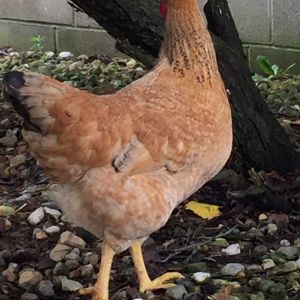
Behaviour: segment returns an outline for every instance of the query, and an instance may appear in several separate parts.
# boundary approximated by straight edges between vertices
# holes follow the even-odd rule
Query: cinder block
[[[276,45],[281,46],[296,47],[300,47],[300,0],[273,0],[273,43]]]
[[[82,27],[97,28],[101,28],[95,20],[91,18],[87,15],[85,13],[79,12],[75,12],[75,26],[78,27]]]
[[[41,35],[44,39],[44,49],[53,51],[55,47],[55,29],[53,26],[45,25],[47,26],[35,24],[27,24],[22,22],[12,21],[0,20],[0,46],[10,46],[14,48],[21,49],[30,49],[32,46],[31,38],[34,36]]]
[[[281,68],[286,68],[295,63],[297,65],[289,72],[292,74],[299,74],[300,70],[300,50],[282,49],[284,48],[271,47],[253,46],[249,46],[250,63],[250,67],[253,72],[262,73],[257,63],[257,56],[262,55],[266,56],[272,64],[277,64]]]
[[[123,55],[115,49],[115,40],[103,30],[75,28],[59,28],[57,32],[57,45],[58,51],[70,51],[77,55],[80,54],[86,54],[90,55],[95,54],[103,54],[111,56],[118,56]]]
[[[271,32],[270,9],[270,0],[229,0],[229,5],[234,19],[239,33],[242,41],[248,43],[252,43],[271,44]]]
[[[36,21],[59,24],[64,24],[73,25],[73,11],[69,4],[68,4],[66,0],[0,0],[0,18],[15,19],[21,20]]]

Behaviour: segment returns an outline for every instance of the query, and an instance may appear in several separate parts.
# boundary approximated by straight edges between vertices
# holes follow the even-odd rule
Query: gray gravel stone
[[[5,267],[6,263],[3,257],[0,256],[0,267]]]
[[[65,260],[74,260],[79,261],[81,260],[80,255],[79,256],[76,252],[75,254],[73,251],[70,253],[69,253],[65,256]]]
[[[262,264],[262,268],[265,270],[270,269],[276,266],[273,260],[271,259],[264,259]]]
[[[52,216],[57,220],[61,217],[62,213],[58,210],[47,207],[44,207],[44,209],[47,214]]]
[[[94,273],[94,269],[93,265],[89,264],[87,265],[85,265],[81,266],[69,273],[69,277],[71,278],[86,277],[92,277],[92,276]]]
[[[221,270],[222,274],[224,275],[235,276],[242,272],[244,272],[245,268],[244,266],[238,263],[228,263],[228,264],[224,266]]]
[[[300,249],[298,247],[294,246],[291,246],[287,247],[281,247],[276,251],[283,254],[290,260],[293,260],[298,258],[300,254]]]
[[[70,269],[68,270],[73,270],[79,267],[80,265],[80,263],[76,260],[72,260],[70,259],[65,261],[65,265]]]
[[[71,250],[72,249],[68,246],[59,244],[52,249],[50,253],[50,257],[53,261],[57,262],[62,261],[65,257]]]
[[[300,248],[300,238],[298,238],[294,241],[294,246],[296,246],[297,247]],[[1,252],[0,252],[1,253]],[[1,255],[1,254],[0,254]]]
[[[31,270],[27,270],[25,271],[20,273],[19,281],[18,282],[20,287],[24,288],[25,289],[30,289],[38,284],[43,278],[42,274],[40,272]]]
[[[26,292],[21,296],[21,300],[38,300],[38,296],[32,293]]]
[[[70,231],[66,231],[62,233],[60,237],[59,243],[63,245],[66,245],[71,247],[75,247],[80,249],[84,249],[86,245],[86,242],[81,238],[77,236],[71,232]]]
[[[80,267],[81,273],[81,277],[92,277],[92,276],[94,272],[94,268],[92,264],[86,264],[88,265],[84,265]]]
[[[11,251],[7,249],[0,251],[0,257],[4,258],[6,261],[6,259],[9,260],[12,256]]]
[[[89,252],[85,254],[83,258],[83,264],[89,264],[96,265],[99,261],[99,255],[95,253],[94,253]]]
[[[166,291],[166,296],[170,297],[172,299],[183,299],[185,294],[187,294],[187,291],[185,287],[181,285],[177,285],[177,286],[169,288]]]
[[[284,273],[282,274],[293,272],[299,270],[300,268],[297,261],[290,261],[283,264],[284,265],[277,266],[271,270],[269,272],[270,275],[278,274],[280,273]]]
[[[246,272],[249,273],[253,273],[262,271],[262,267],[259,265],[251,264],[253,265],[249,265],[245,267]]]
[[[83,288],[82,284],[76,281],[65,278],[62,278],[61,282],[62,290],[68,292],[72,292],[77,291],[82,288]]]
[[[16,281],[18,278],[19,265],[15,263],[10,263],[7,269],[5,269],[2,273],[2,274],[6,279],[7,281],[12,282]]]
[[[253,251],[255,254],[259,255],[267,253],[268,249],[266,246],[262,245],[259,245],[255,247]]]
[[[56,275],[66,275],[68,274],[70,270],[68,266],[67,266],[63,263],[62,262],[58,262],[55,266],[53,270],[53,274]]]
[[[53,283],[49,280],[42,280],[38,285],[38,290],[41,294],[42,295],[46,297],[51,297],[55,295]]]

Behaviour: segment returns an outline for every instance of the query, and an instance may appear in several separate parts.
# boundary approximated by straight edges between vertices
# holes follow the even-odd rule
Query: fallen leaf
[[[8,206],[0,205],[0,216],[10,216],[15,214],[15,209],[12,207]]]
[[[221,211],[219,210],[219,206],[207,204],[205,203],[200,203],[195,201],[191,201],[186,205],[186,209],[193,211],[195,214],[203,218],[204,219],[211,219],[221,215]]]

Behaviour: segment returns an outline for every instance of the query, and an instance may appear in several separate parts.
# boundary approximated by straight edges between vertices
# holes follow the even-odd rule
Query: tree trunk
[[[208,0],[205,9],[209,29],[211,33],[215,47],[220,71],[228,92],[233,114],[234,132],[234,149],[230,164],[236,171],[247,171],[250,167],[259,170],[276,170],[282,174],[300,168],[300,160],[290,143],[288,137],[282,128],[272,115],[251,78],[251,74],[245,59],[241,42],[229,9],[227,0]],[[141,0],[71,0],[73,5],[93,18],[117,40],[116,47],[121,51],[139,60],[149,67],[153,65],[158,54],[163,37],[164,25],[159,15],[159,0],[153,0],[149,1]]]

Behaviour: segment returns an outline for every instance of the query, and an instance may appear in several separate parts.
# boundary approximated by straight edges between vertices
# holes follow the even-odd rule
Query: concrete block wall
[[[300,73],[300,0],[228,0],[236,24],[242,41],[243,41],[246,52],[248,56],[250,66],[253,71],[260,71],[256,59],[257,55],[265,55],[271,61],[283,68],[285,68],[296,62],[296,67],[291,71],[295,73]]]
[[[67,2],[67,0],[0,0],[0,46],[11,46],[15,48],[28,49],[32,48],[31,37],[39,35],[44,36],[44,46],[45,50],[50,50],[59,52],[68,50],[76,54],[90,54],[101,53],[112,56],[121,55],[118,51],[114,49],[115,40],[105,32],[97,23],[83,13],[75,12]]]
[[[92,20],[82,13],[76,12],[68,5],[67,0],[0,0],[0,46],[10,45],[16,48],[31,48],[31,37],[40,34],[45,38],[45,48],[49,50],[61,51],[68,50],[77,54],[84,53],[89,54],[102,53],[113,56],[120,54],[114,48],[114,40]],[[278,64],[282,67],[286,67],[296,62],[297,66],[293,71],[300,73],[300,0],[228,0],[234,18],[248,57],[250,65],[253,70],[258,70],[256,59],[257,55],[265,55],[273,62]],[[202,7],[206,0],[198,0]]]

